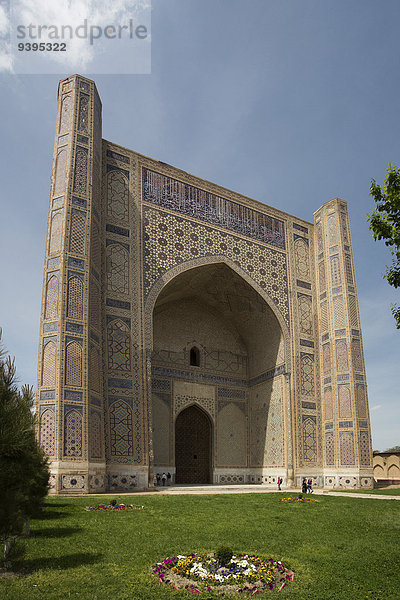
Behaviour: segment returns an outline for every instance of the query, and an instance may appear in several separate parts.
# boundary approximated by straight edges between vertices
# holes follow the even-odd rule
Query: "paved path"
[[[197,485],[195,486],[187,485],[176,486],[156,487],[150,490],[130,492],[118,492],[119,496],[164,495],[177,495],[190,494],[195,495],[218,494],[239,494],[262,493],[279,493],[277,489],[273,489],[260,485]],[[370,498],[382,500],[400,500],[400,496],[382,495],[374,494],[321,490],[316,489],[314,495],[351,497],[361,499],[366,498]],[[290,495],[300,493],[300,490],[292,489],[288,490],[282,489],[281,491]],[[107,494],[93,494],[97,496],[108,496],[115,491]]]

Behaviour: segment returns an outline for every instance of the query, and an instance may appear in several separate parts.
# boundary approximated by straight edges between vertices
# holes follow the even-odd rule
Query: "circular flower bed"
[[[282,502],[318,502],[318,500],[313,498],[305,497],[307,498],[301,497],[286,497],[281,499]]]
[[[144,509],[144,506],[138,505],[134,505],[116,504],[114,505],[110,504],[108,505],[102,504],[98,505],[90,506],[85,507],[85,510],[91,511],[95,511],[118,510],[129,510],[127,509],[135,510],[139,510]]]
[[[294,573],[286,568],[282,563],[271,558],[267,559],[254,555],[241,554],[233,555],[226,565],[222,565],[214,553],[204,554],[193,553],[186,556],[180,555],[171,558],[167,558],[153,567],[153,572],[158,578],[160,582],[170,585],[175,589],[184,589],[199,594],[213,590],[220,592],[235,592],[239,593],[248,592],[254,594],[276,588],[280,590],[289,582],[294,579]]]

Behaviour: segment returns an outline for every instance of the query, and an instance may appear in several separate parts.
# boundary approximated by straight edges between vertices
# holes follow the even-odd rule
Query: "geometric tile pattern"
[[[90,344],[89,351],[89,385],[90,389],[96,392],[101,393],[101,383],[102,375],[101,362],[101,358],[100,353],[98,349],[94,344]]]
[[[127,324],[119,319],[110,322],[108,326],[108,367],[110,370],[123,371],[130,371],[131,367],[130,336],[130,330]]]
[[[353,284],[352,262],[350,256],[346,255],[344,261],[345,268],[346,278],[347,283],[351,285]]]
[[[117,400],[112,403],[109,409],[110,437],[110,448],[112,456],[133,456],[132,423],[132,412],[130,406],[122,400]]]
[[[283,416],[282,380],[282,377],[277,377],[272,380],[272,389],[268,414],[265,449],[264,460],[264,465],[269,466],[282,466],[284,463],[284,439]]]
[[[85,234],[86,218],[85,214],[79,211],[72,211],[71,221],[70,244],[70,252],[78,253],[83,254],[85,250]]]
[[[359,419],[363,419],[367,418],[367,410],[365,394],[365,386],[362,384],[357,384],[356,387],[356,400],[357,416]]]
[[[56,379],[56,345],[54,341],[48,341],[44,346],[43,351],[42,368],[42,372],[41,385],[44,387],[54,387]]]
[[[347,385],[339,385],[339,418],[347,418],[352,417],[351,399],[350,387]]]
[[[348,371],[349,366],[348,361],[348,357],[347,344],[346,340],[342,339],[343,340],[336,340],[336,353],[337,371],[339,372]]]
[[[312,356],[307,354],[302,353],[301,360],[301,394],[305,396],[314,396],[314,361]]]
[[[45,312],[45,319],[50,319],[54,318],[58,316],[58,309],[59,287],[59,281],[58,274],[53,274],[47,281],[46,293]]]
[[[69,475],[63,474],[62,477],[62,489],[69,490],[81,490],[85,488],[86,479],[86,475],[79,475],[73,474]]]
[[[329,387],[324,390],[324,412],[325,420],[328,421],[333,419],[333,402],[332,389],[333,388]]]
[[[319,263],[319,280],[320,292],[321,292],[325,289],[326,285],[325,274],[325,268],[324,261],[323,261]]]
[[[90,416],[90,454],[91,458],[101,458],[103,454],[102,449],[102,427],[101,416],[99,412],[95,411],[91,411]]]
[[[361,347],[360,340],[354,339],[353,339],[351,344],[352,348],[352,352],[353,368],[358,371],[363,371],[363,366],[361,352]]]
[[[136,475],[131,474],[109,474],[108,478],[109,484],[110,489],[116,489],[131,490],[137,486],[137,479]]]
[[[317,446],[316,423],[316,418],[312,416],[303,416],[303,461],[307,463],[312,463],[316,461],[317,457]]]
[[[129,199],[128,188],[128,179],[119,171],[115,170],[108,173],[107,178],[107,211],[109,216],[115,219],[125,221],[127,220],[129,215],[128,210],[128,203]]]
[[[310,273],[309,260],[309,249],[308,244],[303,238],[299,237],[294,241],[294,251],[297,270],[299,276],[304,277],[309,277]]]
[[[88,117],[90,97],[86,94],[82,93],[80,95],[79,109],[78,120],[78,131],[84,133],[88,133]]]
[[[298,294],[298,303],[299,311],[300,329],[301,333],[312,335],[313,331],[312,322],[312,302],[310,298],[306,295]]]
[[[49,249],[49,255],[60,251],[61,245],[62,234],[63,226],[63,210],[52,213],[53,215],[51,225],[51,229]]]
[[[329,375],[331,372],[331,358],[330,343],[327,343],[322,346],[323,354],[323,371],[324,375]]]
[[[335,461],[334,434],[331,432],[327,432],[325,435],[325,461],[326,465],[330,466],[334,465]]]
[[[78,276],[73,276],[68,279],[67,304],[67,316],[70,318],[79,319],[79,320],[83,318],[83,282]]]
[[[63,192],[65,187],[65,177],[67,158],[67,151],[64,147],[58,154],[56,162],[55,184],[54,191],[55,195],[59,194]]]
[[[334,246],[337,242],[336,220],[336,218],[335,214],[331,214],[333,215],[329,215],[327,219],[328,223],[328,234],[329,246]]]
[[[67,412],[65,416],[64,423],[64,455],[70,457],[82,457],[82,414],[74,409]]]
[[[49,409],[44,410],[40,418],[40,443],[45,453],[49,456],[55,456],[55,423],[54,408]]]
[[[330,260],[331,260],[331,271],[332,285],[334,286],[340,284],[341,280],[341,275],[339,257],[337,256],[332,256]]]
[[[345,324],[345,317],[344,310],[343,297],[341,294],[340,296],[336,296],[333,298],[333,302],[334,322],[335,328],[343,327]]]
[[[359,431],[359,445],[360,461],[360,465],[369,466],[371,462],[370,449],[370,442],[369,435],[368,431]]]
[[[356,300],[355,296],[349,296],[349,316],[350,326],[353,328],[358,328],[358,324],[357,307]]]
[[[78,342],[72,341],[66,345],[65,354],[65,384],[68,386],[73,386],[80,387],[82,384],[82,347]]]
[[[126,248],[117,243],[113,243],[108,246],[106,251],[107,269],[107,280],[109,292],[113,292],[119,294],[127,294],[129,291],[129,283],[128,262],[129,254]]]
[[[222,255],[228,257],[249,275],[263,290],[267,292],[288,324],[288,299],[286,261],[286,256],[281,252],[212,228],[173,214],[169,214],[153,208],[144,209],[143,224],[145,276],[144,286],[147,293],[156,281],[168,270],[183,262],[204,256]]]
[[[340,440],[340,462],[342,466],[355,465],[354,442],[354,436],[353,432],[345,431],[347,432],[339,432]]]
[[[71,95],[69,94],[62,97],[61,110],[61,115],[59,131],[60,133],[68,130],[70,126],[71,114]]]
[[[86,149],[77,147],[76,155],[75,170],[74,179],[74,192],[78,194],[85,195],[87,188],[87,161],[88,157]]]

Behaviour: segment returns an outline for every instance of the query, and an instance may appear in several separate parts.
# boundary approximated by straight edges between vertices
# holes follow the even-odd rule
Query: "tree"
[[[15,360],[5,356],[4,352],[0,347],[0,537],[4,542],[4,559],[7,559],[12,539],[21,534],[24,522],[38,512],[48,490],[49,473],[47,461],[35,438],[33,409],[33,393],[31,387],[25,386],[19,391],[15,381],[16,371]]]
[[[375,241],[383,239],[390,250],[392,257],[392,265],[388,267],[383,275],[390,285],[396,288],[400,287],[400,168],[390,164],[387,170],[387,174],[385,178],[383,188],[377,184],[375,180],[371,180],[370,195],[374,198],[376,205],[376,209],[368,216],[369,228],[373,233]],[[396,321],[397,328],[400,329],[400,306],[394,303],[391,307],[393,315]]]
[[[397,446],[391,447],[385,450],[385,452],[400,452],[400,447],[398,444]]]

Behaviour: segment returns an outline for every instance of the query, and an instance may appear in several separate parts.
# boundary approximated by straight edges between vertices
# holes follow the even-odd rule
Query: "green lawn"
[[[25,541],[25,554],[17,547],[20,553],[13,565],[24,570],[24,575],[13,579],[0,579],[0,596],[2,600],[60,599],[99,600],[190,598],[196,596],[183,591],[175,591],[155,581],[151,573],[151,565],[166,556],[194,551],[211,551],[222,545],[229,545],[237,552],[243,551],[280,559],[297,573],[294,582],[280,591],[268,592],[259,597],[304,600],[338,599],[343,600],[399,600],[400,528],[400,503],[361,498],[318,496],[319,503],[281,503],[282,494],[248,494],[192,496],[125,496],[125,501],[145,505],[144,511],[116,512],[86,512],[83,507],[89,503],[104,502],[104,498],[52,498],[47,501],[43,517],[32,522],[32,537]]]
[[[382,488],[378,489],[353,489],[355,490],[350,489],[346,490],[342,489],[338,490],[332,490],[334,491],[359,493],[362,494],[371,494],[384,495],[395,496],[400,495],[400,488]]]

